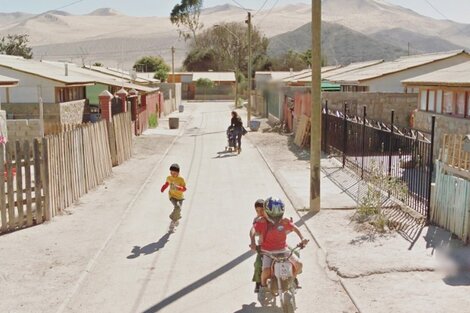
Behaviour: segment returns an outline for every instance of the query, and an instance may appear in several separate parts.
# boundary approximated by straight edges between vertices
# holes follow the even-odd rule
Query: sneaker
[[[301,287],[299,282],[297,278],[294,279],[294,284],[296,289],[300,289],[303,287]]]
[[[255,283],[255,286],[254,293],[259,293],[260,285],[261,287],[260,283]]]

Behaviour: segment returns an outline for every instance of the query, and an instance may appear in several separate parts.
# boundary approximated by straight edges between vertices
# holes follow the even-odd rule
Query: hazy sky
[[[180,1],[176,0],[69,0],[0,0],[0,12],[10,12],[19,11],[31,13],[40,13],[48,10],[57,9],[66,6],[63,10],[75,14],[81,14],[88,13],[98,8],[107,7],[111,7],[128,15],[147,16],[164,16],[168,15],[174,5]],[[440,19],[448,18],[456,21],[470,24],[470,0],[384,0],[390,3],[399,5],[413,10],[421,14]],[[236,1],[246,8],[259,9],[266,0],[204,0],[204,6],[208,7],[228,3],[235,5]],[[266,4],[264,8],[269,10],[274,5],[279,6],[296,3],[311,3],[311,0],[267,0]]]

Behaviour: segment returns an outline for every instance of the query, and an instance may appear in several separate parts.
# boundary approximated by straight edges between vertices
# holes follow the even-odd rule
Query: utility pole
[[[171,49],[172,55],[172,82],[173,84],[172,89],[174,101],[174,105],[175,105],[174,109],[176,110],[176,88],[175,81],[176,83],[175,76],[175,65],[174,67],[175,59],[175,49],[173,45]]]
[[[311,99],[312,103],[311,114],[311,154],[310,165],[311,169],[310,178],[310,211],[315,212],[320,212],[320,182],[321,178],[320,173],[321,149],[321,93],[321,0],[312,0],[312,80]]]
[[[246,21],[248,25],[248,94],[247,123],[247,127],[251,126],[250,125],[251,115],[251,109],[252,101],[251,97],[252,93],[252,19],[251,12],[248,12],[248,17]]]

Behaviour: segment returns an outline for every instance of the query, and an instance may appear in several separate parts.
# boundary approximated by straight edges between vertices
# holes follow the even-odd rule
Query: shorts
[[[273,261],[273,259],[266,255],[262,255],[262,267],[263,271],[265,269],[271,268]],[[299,261],[293,254],[289,259],[294,265],[299,263]]]

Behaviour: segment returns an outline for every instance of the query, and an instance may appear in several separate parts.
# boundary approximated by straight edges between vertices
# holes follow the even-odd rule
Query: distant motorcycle
[[[296,309],[296,304],[295,297],[297,286],[294,274],[294,268],[292,263],[289,259],[295,252],[304,248],[304,244],[299,244],[293,250],[271,251],[267,251],[261,250],[261,254],[268,256],[273,260],[272,269],[272,277],[267,282],[267,288],[266,292],[258,292],[258,300],[263,307],[268,306],[276,306],[276,300],[279,296],[282,309],[284,313],[294,313]]]

